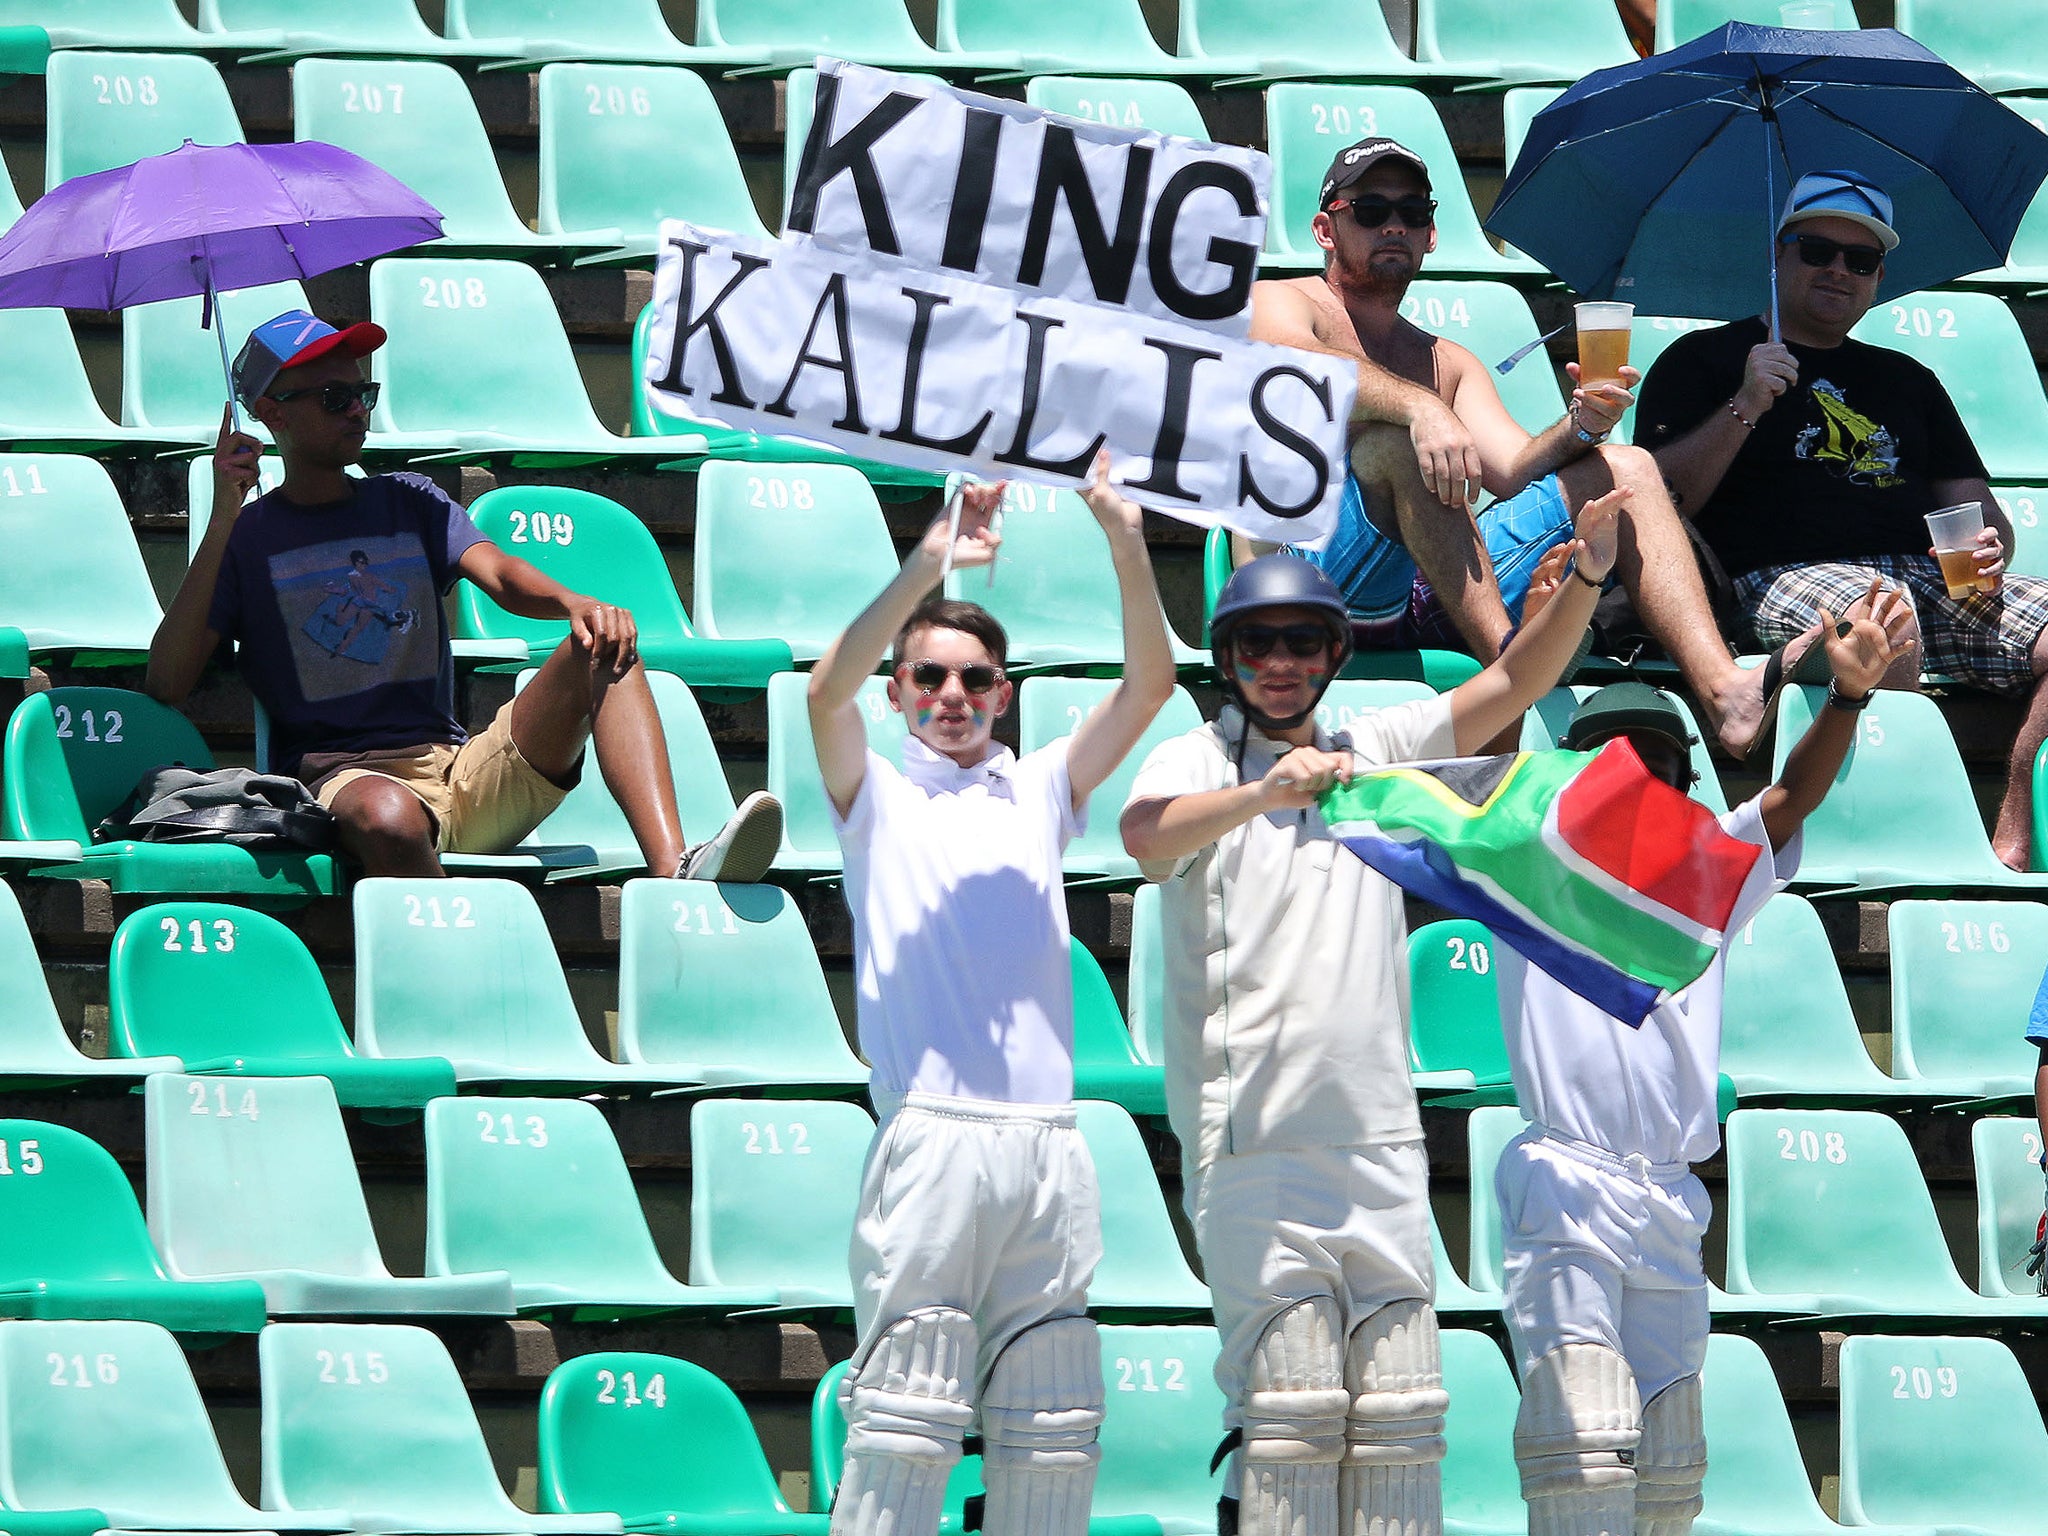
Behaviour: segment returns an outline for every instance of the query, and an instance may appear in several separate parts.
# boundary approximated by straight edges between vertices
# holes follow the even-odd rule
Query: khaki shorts
[[[581,759],[567,786],[548,780],[522,756],[511,735],[511,702],[506,703],[485,730],[461,745],[435,743],[354,753],[308,753],[301,760],[300,775],[323,805],[332,806],[340,791],[359,779],[376,776],[398,783],[418,797],[437,824],[437,847],[441,852],[502,853],[514,847],[559,806],[580,775]]]

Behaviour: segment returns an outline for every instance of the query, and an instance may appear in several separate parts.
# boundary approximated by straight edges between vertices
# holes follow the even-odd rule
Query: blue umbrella
[[[1540,261],[1582,295],[1634,302],[1640,312],[1732,320],[1769,311],[1776,333],[1773,233],[1784,197],[1800,174],[1851,169],[1891,195],[1902,244],[1888,256],[1879,301],[2003,263],[2030,199],[2048,175],[2048,137],[1918,43],[1894,30],[1806,31],[1732,23],[1667,53],[1589,74],[1537,115],[1485,228]]]

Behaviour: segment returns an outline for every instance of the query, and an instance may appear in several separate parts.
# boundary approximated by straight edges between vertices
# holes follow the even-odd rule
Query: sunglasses
[[[1297,658],[1309,658],[1325,653],[1331,645],[1331,636],[1323,626],[1313,623],[1302,623],[1280,627],[1258,624],[1244,624],[1231,632],[1230,645],[1241,658],[1253,660],[1263,659],[1272,653],[1277,645],[1284,644],[1288,655]]]
[[[1438,204],[1435,200],[1413,194],[1394,199],[1379,195],[1370,195],[1333,202],[1329,207],[1331,211],[1348,206],[1354,219],[1362,228],[1382,228],[1396,216],[1405,228],[1422,229],[1432,224]]]
[[[1866,277],[1875,274],[1882,261],[1884,252],[1876,246],[1844,244],[1815,234],[1789,234],[1781,237],[1780,245],[1796,245],[1800,259],[1805,266],[1816,268],[1828,268],[1839,254],[1849,274]]]
[[[273,394],[269,397],[282,403],[310,395],[318,396],[325,412],[343,416],[357,404],[373,410],[381,394],[381,382],[336,382]]]
[[[987,693],[1003,680],[1004,675],[1002,669],[986,664],[972,664],[955,668],[930,660],[912,663],[907,669],[911,681],[916,688],[927,694],[936,693],[944,686],[949,676],[957,675],[965,692],[975,695]]]

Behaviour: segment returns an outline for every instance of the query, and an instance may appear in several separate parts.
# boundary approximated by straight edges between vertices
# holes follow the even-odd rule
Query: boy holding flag
[[[1705,1462],[1699,1378],[1711,1322],[1701,1248],[1710,1203],[1690,1164],[1711,1156],[1719,1144],[1716,1106],[1725,948],[1689,986],[1663,996],[1636,1027],[1606,1012],[1499,944],[1496,974],[1516,1096],[1529,1127],[1505,1148],[1495,1175],[1505,1242],[1505,1313],[1524,1390],[1514,1440],[1533,1536],[1686,1536],[1699,1509]],[[1859,713],[1902,646],[1894,643],[1911,610],[1874,581],[1866,601],[1870,616],[1839,625],[1820,613],[1831,680],[1827,699],[1774,784],[1718,819],[1724,833],[1760,848],[1721,931],[1732,937],[1797,870],[1801,822],[1820,804],[1853,742]],[[1581,752],[1623,737],[1649,772],[1682,794],[1695,782],[1685,720],[1669,697],[1642,683],[1624,682],[1600,690],[1577,709],[1560,745]]]

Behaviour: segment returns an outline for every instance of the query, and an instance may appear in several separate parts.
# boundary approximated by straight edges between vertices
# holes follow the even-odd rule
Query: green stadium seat
[[[1502,1311],[1502,1297],[1498,1290],[1476,1289],[1462,1279],[1452,1261],[1433,1208],[1430,1220],[1431,1253],[1435,1284],[1433,1308],[1443,1316],[1474,1315],[1496,1318]]]
[[[1004,494],[1000,516],[1001,543],[992,581],[986,567],[948,574],[945,595],[978,603],[996,616],[1009,635],[1009,675],[1019,677],[1038,671],[1074,671],[1112,674],[1122,669],[1123,642],[1120,592],[1104,534],[1077,492],[1012,481]],[[1185,668],[1207,668],[1208,656],[1183,642],[1168,623],[1166,632],[1176,665]],[[964,477],[949,478],[945,495],[952,497]]]
[[[2024,0],[1894,0],[1892,24],[1903,33],[1927,46],[1982,88],[1997,94],[2048,89],[2048,65],[2015,43],[2036,18]],[[1846,0],[1837,0],[1838,12],[1847,8]]]
[[[384,1266],[332,1085],[323,1077],[228,1080],[157,1072],[144,1084],[148,1222],[170,1271],[181,1278],[252,1278],[262,1286],[271,1315],[360,1314],[508,1316],[513,1294],[504,1272],[397,1278]]]
[[[864,1165],[876,1125],[862,1106],[842,1101],[720,1099],[698,1100],[690,1115],[691,1205],[690,1280],[694,1285],[768,1288],[779,1294],[783,1307],[795,1310],[851,1311],[854,1298],[848,1258]]]
[[[1863,1315],[1879,1318],[2048,1317],[2048,1299],[1981,1298],[1958,1277],[1926,1184],[1902,1128],[1887,1116],[1870,1111],[1742,1109],[1729,1116],[1725,1131],[1728,1177],[1727,1285],[1736,1294],[1814,1293],[1824,1316]]]
[[[0,26],[15,31],[35,31],[45,34],[39,44],[27,40],[17,45],[23,54],[16,67],[23,73],[44,73],[44,69],[21,67],[33,61],[37,47],[47,59],[53,49],[142,49],[199,52],[215,51],[236,53],[276,46],[279,38],[275,32],[225,32],[220,29],[198,30],[188,21],[175,0],[97,0],[90,6],[51,7],[46,0],[0,0]]]
[[[1069,843],[1063,861],[1068,877],[1137,880],[1137,863],[1124,851],[1118,824],[1133,781],[1149,753],[1161,742],[1195,729],[1204,722],[1188,690],[1178,687],[1116,770],[1089,797],[1086,829]],[[1021,750],[1024,754],[1071,734],[1089,713],[1116,685],[1107,679],[1037,677],[1025,679],[1018,691]]]
[[[720,639],[783,639],[799,662],[813,662],[898,572],[899,562],[873,488],[856,469],[844,464],[775,464],[720,461],[705,464],[699,472],[693,586],[699,632]]]
[[[715,1313],[775,1303],[772,1288],[691,1287],[676,1280],[661,1260],[615,1135],[596,1105],[583,1100],[471,1097],[438,1099],[425,1110],[427,1188],[426,1265],[429,1275],[509,1274],[514,1302],[522,1315],[541,1315],[561,1322],[610,1321],[678,1311]]]
[[[1537,85],[1511,87],[1500,94],[1503,122],[1504,162],[1507,167],[1513,167],[1537,115],[1563,92],[1563,86]]]
[[[1437,67],[1411,59],[1394,39],[1383,14],[1370,6],[1348,5],[1337,18],[1319,0],[1180,0],[1177,52],[1185,58],[1201,59],[1212,53],[1231,58],[1257,60],[1254,74],[1260,83],[1297,76],[1319,80],[1442,85],[1478,78],[1467,71]]]
[[[616,1513],[532,1514],[514,1505],[504,1492],[476,1413],[445,1343],[424,1328],[392,1324],[277,1323],[264,1330],[258,1343],[261,1377],[262,1497],[267,1511],[287,1512],[316,1503],[344,1508],[353,1532],[527,1533],[531,1536],[616,1536],[622,1528]]]
[[[1448,919],[1429,923],[1409,934],[1408,963],[1412,1025],[1410,1058],[1418,1089],[1477,1093],[1461,1102],[1506,1104],[1514,1100],[1492,959],[1499,943],[1483,925],[1469,919]]]
[[[1199,58],[1178,58],[1162,51],[1149,29],[1138,0],[937,0],[937,36],[942,53],[1002,53],[1019,55],[1022,67],[1009,73],[1034,76],[1044,74],[1129,76],[1158,78],[1248,76],[1258,73],[1257,59],[1205,55]]]
[[[1451,1398],[1445,1427],[1446,1455],[1441,1468],[1445,1530],[1461,1536],[1526,1536],[1527,1518],[1511,1444],[1521,1397],[1513,1371],[1499,1345],[1484,1333],[1467,1329],[1445,1329],[1440,1336],[1443,1382]]]
[[[8,1511],[5,1524],[10,1536],[96,1536],[112,1524],[103,1511],[88,1509],[25,1512]]]
[[[767,436],[657,411],[650,405],[650,390],[635,386],[630,400],[630,428],[634,438],[671,438],[669,454],[677,459],[676,467],[702,459],[784,464],[842,464],[854,467],[874,485],[923,489],[941,485],[944,475],[852,457],[820,444],[794,438]],[[652,304],[643,307],[635,322],[631,347],[631,374],[636,381],[644,377],[655,311]],[[798,98],[792,86],[789,101],[792,120],[796,117]]]
[[[585,0],[445,0],[445,29],[450,38],[465,39],[500,35],[522,39],[527,64],[549,60],[687,65],[710,69],[735,69],[763,63],[762,50],[717,44],[692,46],[681,42],[667,26],[658,0],[610,0],[602,8],[589,6]]]
[[[548,926],[530,890],[505,879],[462,877],[439,880],[380,877],[358,881],[352,890],[357,952],[355,1026],[358,1050],[368,1057],[443,1056],[452,1062],[461,1084],[513,1083],[533,1091],[581,1093],[637,1087],[691,1086],[689,1078],[661,1069],[607,1060],[592,1047],[576,1011]]]
[[[1731,21],[1775,28],[1783,26],[1779,0],[1662,0],[1656,12],[1655,47],[1660,53],[1720,28]],[[1856,30],[1860,25],[1852,0],[1834,0],[1833,30]]]
[[[1384,134],[1401,140],[1431,165],[1438,245],[1429,260],[1433,273],[1490,277],[1539,275],[1542,269],[1528,258],[1503,256],[1487,241],[1466,191],[1457,158],[1436,109],[1422,93],[1409,87],[1282,83],[1267,91],[1268,149],[1273,158],[1272,202],[1262,266],[1291,270],[1321,270],[1325,258],[1310,234],[1321,184],[1335,153],[1366,134]]]
[[[355,1054],[317,964],[301,939],[276,918],[252,909],[209,902],[183,901],[153,904],[128,914],[115,933],[108,970],[110,1046],[123,1058],[168,1058],[183,1062],[176,1070],[203,1076],[244,1077],[325,1076],[343,1106],[376,1108],[413,1107],[457,1091],[454,1070],[445,1059],[369,1060]]]
[[[130,428],[179,443],[211,446],[217,435],[227,394],[216,336],[200,326],[202,299],[195,297],[127,307],[122,313],[122,422]],[[295,281],[227,292],[218,296],[219,313],[232,357],[255,327],[285,310],[309,307],[303,287]],[[269,432],[237,406],[240,429],[268,444]]]
[[[1541,6],[1503,7],[1486,0],[1415,0],[1415,56],[1420,60],[1494,76],[1504,83],[1572,83],[1596,69],[1634,61],[1637,56],[1609,0],[1548,0]]]
[[[1986,292],[1946,291],[1899,296],[1875,305],[1850,333],[1855,339],[1905,352],[1935,371],[1951,396],[1993,480],[2037,483],[2048,476],[2048,405],[2018,321],[2002,299]]]
[[[154,1323],[130,1320],[17,1321],[0,1328],[0,1503],[13,1512],[77,1510],[90,1496],[112,1527],[161,1531],[344,1531],[352,1529],[349,1516],[338,1509],[262,1510],[251,1507],[236,1489],[184,1353],[172,1335]]]
[[[849,1048],[802,912],[787,893],[773,886],[644,879],[625,884],[619,915],[618,1041],[624,1059],[658,1066],[720,1088],[763,1087],[778,1093],[851,1092],[866,1086],[869,1070]]]
[[[190,1334],[254,1333],[262,1328],[266,1311],[262,1289],[252,1281],[182,1281],[169,1276],[153,1245],[127,1175],[97,1142],[68,1127],[32,1120],[0,1119],[0,1287],[0,1317],[43,1319],[136,1319]]]
[[[146,455],[185,441],[185,437],[117,424],[107,417],[89,382],[71,327],[60,308],[0,309],[0,351],[15,361],[0,382],[0,437],[15,452],[41,451]],[[10,182],[0,177],[0,230],[4,230],[20,212]],[[217,394],[222,391],[217,354],[214,363]]]
[[[162,613],[120,495],[106,470],[92,458],[70,454],[0,453],[0,501],[9,529],[10,557],[0,569],[0,615],[25,637],[31,657],[88,665],[133,665],[145,659]]]
[[[1098,1330],[1107,1409],[1098,1439],[1102,1452],[1092,1506],[1096,1517],[1136,1515],[1153,1517],[1167,1536],[1213,1536],[1223,1475],[1209,1468],[1225,1404],[1212,1375],[1220,1345],[1213,1325],[1155,1326],[1105,1325]]]
[[[51,56],[46,77],[45,192],[77,176],[121,166],[175,149],[188,139],[203,146],[242,142],[242,128],[218,69],[203,57],[177,53],[64,51]],[[152,9],[173,10],[175,0],[115,0],[123,6],[149,4]],[[48,6],[36,6],[38,22],[49,19]]]
[[[1576,708],[1597,690],[1597,685],[1575,684],[1553,688],[1525,714],[1521,746],[1523,750],[1547,750],[1558,745]],[[1705,734],[1685,699],[1673,691],[1672,697],[1694,740],[1690,752],[1692,767],[1699,777],[1691,796],[1719,815],[1730,810]]]
[[[1149,1152],[1130,1113],[1114,1103],[1076,1097],[1076,1123],[1091,1153],[1101,1194],[1101,1226],[1105,1253],[1089,1286],[1089,1307],[1092,1312],[1117,1316],[1186,1314],[1207,1315],[1211,1304],[1207,1288],[1196,1278],[1183,1256]]]
[[[727,1536],[824,1536],[830,1522],[826,1513],[794,1514],[782,1495],[745,1407],[732,1389],[702,1366],[659,1354],[607,1351],[567,1359],[550,1373],[540,1398],[537,1463],[538,1504],[545,1513],[617,1512],[631,1532],[685,1535],[713,1528]]]
[[[1084,76],[1038,75],[1027,82],[1025,100],[1030,106],[1124,129],[1145,129],[1207,142],[1213,137],[1186,86],[1170,80]]]
[[[1340,678],[1330,683],[1315,711],[1317,729],[1331,732],[1347,729],[1365,715],[1401,704],[1434,697],[1437,691],[1421,680]]]
[[[221,33],[239,29],[263,29],[282,36],[280,43],[243,59],[244,64],[283,64],[308,56],[451,60],[472,63],[518,57],[523,50],[520,39],[507,37],[478,41],[452,41],[435,33],[424,23],[413,0],[357,0],[348,6],[312,10],[294,0],[199,0],[199,22],[204,33]]]
[[[2043,1213],[2042,1137],[2038,1121],[2032,1118],[1985,1116],[1971,1126],[1977,1197],[1978,1293],[1993,1297],[2032,1297],[2038,1294],[2036,1278],[2024,1271]]]
[[[808,677],[788,672],[769,679],[767,788],[782,804],[784,815],[783,842],[773,867],[784,871],[834,875],[841,869],[841,854],[816,757],[807,703]],[[907,728],[903,715],[888,702],[888,678],[872,677],[864,681],[857,696],[871,749],[899,766]]]
[[[673,673],[697,689],[761,691],[770,675],[793,666],[788,647],[774,640],[728,641],[707,639],[698,633],[681,603],[665,557],[644,522],[616,501],[592,492],[564,486],[519,485],[487,491],[468,508],[479,529],[504,549],[529,561],[571,589],[629,609],[637,624],[639,654],[649,670]],[[543,662],[568,635],[568,621],[535,619],[509,613],[468,580],[458,582],[454,632],[460,637],[520,643],[534,666]]]
[[[1975,1099],[2031,1097],[2034,1063],[2013,1048],[2014,1021],[2026,1018],[2040,983],[2043,957],[2048,955],[2048,907],[2032,901],[1979,902],[1898,900],[1887,907],[1891,991],[1892,1075],[1928,1086],[1922,1091]]]
[[[1677,337],[1689,331],[1711,328],[1720,322],[1682,317],[1648,316],[1639,314],[1632,320],[1629,364],[1647,377],[1654,363]],[[1633,441],[1634,405],[1630,405],[1616,429],[1616,441]]]
[[[372,420],[372,447],[379,431],[401,434],[391,442],[451,442],[458,451],[444,456],[469,460],[506,459],[515,465],[562,468],[609,463],[657,464],[684,454],[689,438],[638,441],[617,436],[597,420],[560,318],[540,273],[517,262],[417,258],[380,260],[371,266],[372,315],[389,332],[389,342],[372,356],[372,372],[386,387]],[[522,346],[505,347],[506,335],[519,335]]]
[[[1993,1338],[1851,1336],[1840,1347],[1840,1508],[1845,1521],[1858,1528],[1888,1521],[1923,1523],[1946,1532],[2026,1536],[2040,1529],[2041,1510],[2048,1507],[2048,1434],[2029,1379],[2007,1345]]]
[[[1844,1527],[1829,1519],[1816,1499],[1777,1377],[1759,1344],[1746,1336],[1718,1333],[1711,1335],[1701,1376],[1704,1419],[1709,1450],[1703,1512],[1694,1525],[1695,1536],[1839,1536],[1852,1528],[1873,1536],[1937,1536],[1931,1528]]]
[[[1074,1093],[1077,1098],[1108,1100],[1121,1106],[1131,1114],[1162,1118],[1166,1112],[1164,1068],[1139,1058],[1108,980],[1099,963],[1083,944],[1070,938],[1069,948],[1074,1010]]]
[[[899,71],[928,70],[1015,70],[1023,61],[1010,52],[941,52],[926,43],[913,24],[902,0],[697,0],[697,36],[701,45],[765,49],[775,67],[810,66],[820,54]],[[802,135],[793,122],[788,133],[800,143]]]
[[[58,1015],[34,943],[13,886],[0,881],[0,1087],[11,1089],[40,1089],[93,1080],[113,1080],[122,1088],[153,1071],[178,1070],[176,1058],[167,1056],[144,1059],[106,1059],[84,1055],[73,1042]],[[75,843],[70,846],[74,860],[79,852]]]
[[[233,892],[294,901],[337,892],[337,861],[328,854],[256,851],[223,843],[158,844],[124,840],[93,843],[92,827],[125,801],[146,771],[170,762],[210,771],[216,763],[197,731],[183,716],[139,693],[107,688],[60,688],[28,696],[9,717],[0,769],[0,834],[14,840],[71,842],[83,849],[79,862],[38,872],[54,878],[102,879],[119,892]]]
[[[688,70],[672,67],[564,63],[545,66],[539,73],[540,162],[538,231],[543,235],[570,236],[581,230],[617,229],[618,248],[586,259],[589,264],[650,265],[658,252],[660,222],[675,218],[764,240],[772,238],[761,222],[720,110],[703,78]],[[647,166],[662,164],[664,174],[650,178]]]
[[[1411,284],[1399,312],[1415,326],[1469,348],[1489,370],[1538,338],[1539,333],[1526,299],[1510,285],[1495,281],[1443,281],[1424,279]],[[1504,376],[1495,371],[1490,374],[1511,417],[1533,436],[1555,425],[1566,409],[1547,355],[1539,346]]]
[[[2013,524],[2015,547],[2008,553],[2008,569],[2015,574],[2048,577],[2048,533],[2043,533],[2044,514],[2048,514],[2048,486],[2030,485],[2026,486],[1999,486],[1994,489],[1994,496]]]
[[[1722,1069],[1732,1079],[1741,1099],[1850,1104],[1881,1101],[1916,1092],[1915,1086],[1884,1074],[1869,1057],[1825,931],[1813,906],[1800,895],[1782,891],[1769,899],[1756,917],[1728,942],[1723,1004]]]
[[[810,1431],[812,1504],[829,1509],[843,1472],[846,1426],[838,1394],[848,1372],[849,1362],[843,1360],[825,1371],[812,1397]],[[966,1503],[982,1491],[981,1455],[971,1450],[956,1464],[947,1482],[939,1527],[940,1536],[961,1536],[966,1530]]]
[[[1162,1066],[1165,1058],[1165,970],[1163,920],[1160,887],[1145,881],[1134,892],[1128,966],[1128,1026],[1134,1053],[1140,1060]]]
[[[1824,802],[1803,824],[1804,858],[1795,883],[1805,889],[1853,890],[1864,896],[1895,893],[2043,889],[2044,877],[2011,872],[1993,855],[1960,754],[1939,706],[1925,695],[1909,691],[1889,691],[1862,714],[1856,739]],[[1773,746],[1773,777],[1783,772],[1785,760],[1823,704],[1824,688],[1800,684],[1787,689]]]
[[[538,235],[514,212],[474,99],[462,79],[450,65],[428,60],[379,60],[307,58],[293,68],[293,101],[296,138],[334,143],[384,168],[429,201],[443,216],[443,237],[423,247],[431,252],[563,261],[618,245],[620,231],[600,228]],[[507,325],[502,313],[490,318]]]

